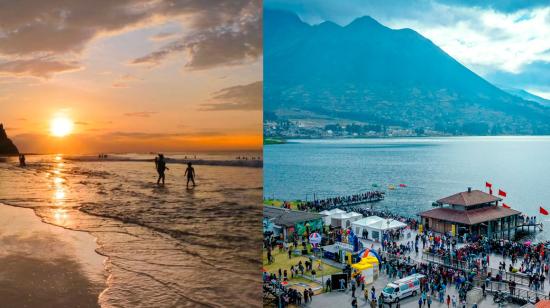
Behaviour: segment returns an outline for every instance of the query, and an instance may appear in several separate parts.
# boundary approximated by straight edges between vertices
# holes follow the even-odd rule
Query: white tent
[[[354,212],[350,212],[348,213],[341,213],[332,215],[330,224],[335,227],[337,227],[346,228],[351,227],[353,222],[361,219],[363,216],[362,214]]]
[[[376,216],[371,216],[352,222],[352,228],[355,233],[358,237],[363,237],[363,232],[367,230],[368,234],[367,239],[375,241],[381,241],[384,231],[398,229],[403,228],[407,226],[406,224],[393,219],[386,219]]]
[[[331,223],[331,217],[338,214],[343,214],[347,213],[343,210],[336,208],[335,209],[329,210],[325,210],[320,212],[320,214],[327,215],[323,218],[325,226],[326,225],[330,225]]]

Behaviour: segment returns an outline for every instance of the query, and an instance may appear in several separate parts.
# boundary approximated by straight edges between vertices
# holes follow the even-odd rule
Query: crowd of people
[[[379,201],[384,198],[384,192],[380,191],[368,191],[368,192],[346,196],[333,197],[324,199],[317,199],[313,201],[303,201],[296,204],[298,209],[304,211],[312,211],[319,212],[325,210],[330,210],[334,208],[341,207],[345,207],[363,203]],[[289,206],[291,205],[287,202],[284,203]]]
[[[280,268],[272,272],[267,271],[263,271],[264,294],[271,294],[275,300],[281,302],[282,308],[291,304],[300,305],[303,303],[306,304],[312,301],[315,292],[310,288],[305,288],[302,293],[295,288],[287,287],[289,280],[299,276],[309,275],[314,281],[316,278],[317,271],[322,271],[323,267],[321,262],[316,262],[311,256],[303,262],[300,258],[297,263],[291,265],[290,268]],[[268,258],[270,265],[274,260],[272,256],[272,251],[278,247],[280,253],[284,256],[288,255],[288,260],[293,258],[292,252],[299,247],[298,243],[285,243],[285,245],[268,240],[263,242],[267,250]],[[304,240],[301,245],[307,252],[308,246]]]
[[[271,275],[267,275],[264,272],[264,281],[263,288],[264,294],[271,294],[276,302],[280,301],[281,305],[276,307],[286,307],[290,305],[297,305],[299,306],[303,304],[311,303],[313,299],[314,293],[311,288],[306,288],[301,292],[295,288],[288,287],[283,283]]]
[[[424,274],[419,301],[419,308],[435,301],[458,307],[465,302],[467,292],[474,287],[481,288],[484,296],[488,287],[492,292],[497,285],[499,292],[504,292],[502,288],[507,288],[507,294],[514,296],[514,300],[525,300],[526,291],[538,300],[544,290],[550,268],[550,257],[547,251],[549,243],[534,244],[529,241],[514,241],[503,239],[490,239],[482,235],[468,234],[452,236],[450,232],[443,234],[434,233],[428,230],[411,237],[405,236],[406,232],[419,229],[419,220],[391,213],[358,206],[347,206],[346,210],[359,213],[366,217],[375,215],[380,217],[398,220],[407,224],[408,228],[385,231],[383,234],[379,254],[384,256],[380,266],[380,272],[386,274],[391,281],[417,273]],[[299,204],[299,208],[303,210],[320,211],[337,204],[351,204],[366,196],[358,195],[345,198],[334,198]],[[345,241],[347,229],[324,229],[323,237],[329,240],[327,244],[336,241]],[[355,290],[365,288],[364,282],[356,272],[350,281],[346,281],[344,288],[352,288],[352,304],[357,303]],[[372,306],[380,306],[382,294],[366,290],[365,295]],[[524,216],[523,221],[530,224],[537,224],[536,217]],[[489,262],[497,256],[501,260],[497,270],[495,261]],[[453,286],[458,294],[456,298],[448,290]],[[356,234],[364,239],[368,238],[366,234]],[[524,298],[517,297],[519,288]],[[420,248],[422,251],[424,260],[419,257]],[[326,285],[326,290],[332,290],[332,286]],[[286,276],[283,270],[282,277],[283,282]]]

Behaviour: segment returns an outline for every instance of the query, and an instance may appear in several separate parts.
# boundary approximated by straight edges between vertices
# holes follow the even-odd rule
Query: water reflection
[[[57,188],[54,194],[54,199],[56,203],[57,204],[62,203],[64,200],[66,195],[64,190],[61,186],[58,190]]]
[[[51,175],[53,175],[53,203],[59,208],[53,209],[53,216],[57,224],[61,225],[65,225],[69,217],[68,212],[65,206],[66,195],[65,180],[62,176],[65,165],[63,162],[58,162],[54,164],[53,169]],[[55,158],[56,161],[60,161],[62,159],[61,155],[56,155]]]
[[[55,209],[54,212],[53,216],[57,224],[61,225],[65,225],[69,218],[69,217],[68,213],[66,209],[58,208],[59,209]]]

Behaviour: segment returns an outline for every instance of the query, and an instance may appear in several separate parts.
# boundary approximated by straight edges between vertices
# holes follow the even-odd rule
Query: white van
[[[419,274],[414,274],[387,284],[382,293],[386,302],[394,302],[398,300],[412,295],[415,296],[420,292],[420,280],[425,277],[425,275]]]

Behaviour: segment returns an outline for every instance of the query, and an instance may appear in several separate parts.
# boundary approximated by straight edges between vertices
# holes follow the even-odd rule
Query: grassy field
[[[293,265],[298,265],[299,261],[302,261],[302,265],[303,264],[310,259],[306,256],[292,256],[291,260],[288,257],[288,253],[284,250],[280,253],[278,249],[274,249],[272,253],[275,260],[272,264],[268,264],[267,257],[267,252],[264,250],[262,258],[263,264],[263,268],[267,271],[271,273],[277,273],[280,268],[283,272],[286,268],[288,274],[290,280],[290,267]],[[318,261],[314,261],[314,265],[313,267],[316,271],[317,278],[323,275],[329,275],[343,272],[342,270],[322,262],[322,271],[317,268]],[[307,274],[311,274],[308,271]]]

